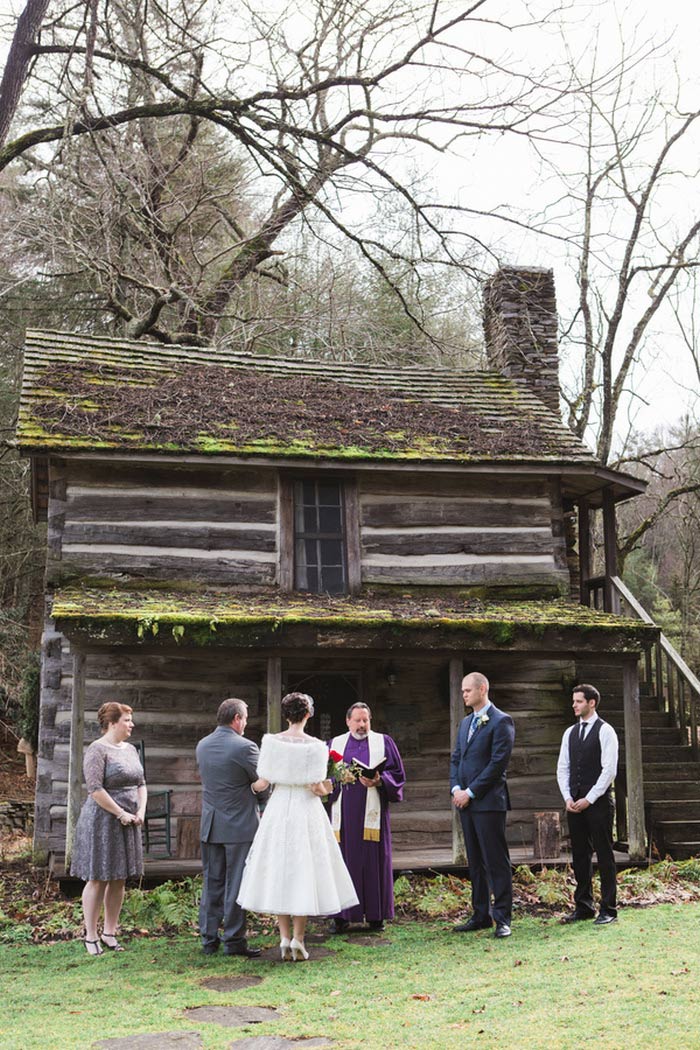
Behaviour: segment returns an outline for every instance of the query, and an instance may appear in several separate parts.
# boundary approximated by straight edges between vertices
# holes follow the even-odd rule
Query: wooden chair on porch
[[[146,855],[172,856],[171,803],[172,789],[163,789],[153,791],[149,789],[146,813],[144,823],[144,842]],[[146,775],[145,745],[143,741],[133,743],[138,751],[142,766]]]

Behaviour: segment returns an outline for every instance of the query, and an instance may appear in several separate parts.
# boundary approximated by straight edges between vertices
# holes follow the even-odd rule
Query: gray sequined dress
[[[122,826],[117,817],[100,807],[90,793],[102,787],[125,812],[136,813],[138,808],[138,788],[146,783],[136,747],[127,743],[122,748],[98,739],[89,746],[85,753],[83,765],[85,780],[89,795],[81,811],[76,827],[71,868],[71,874],[84,880],[110,880],[142,875],[143,869],[142,828],[132,825]]]

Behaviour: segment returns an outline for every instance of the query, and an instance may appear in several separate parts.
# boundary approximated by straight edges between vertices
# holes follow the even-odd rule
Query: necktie
[[[478,720],[474,715],[470,724],[468,736],[468,742],[470,742],[475,732],[478,727]]]
[[[582,721],[580,725],[579,738],[581,743],[585,740],[586,727],[586,723]]]

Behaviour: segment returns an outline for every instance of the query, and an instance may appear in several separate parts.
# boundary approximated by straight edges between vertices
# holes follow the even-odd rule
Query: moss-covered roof
[[[430,637],[432,647],[449,646],[453,634],[464,632],[485,645],[507,648],[518,638],[542,638],[553,631],[569,648],[577,648],[584,637],[606,638],[605,648],[613,650],[637,649],[657,637],[658,630],[639,621],[594,610],[566,600],[489,603],[454,592],[447,594],[401,593],[389,591],[364,592],[361,596],[336,597],[327,595],[283,594],[273,589],[253,593],[208,589],[165,589],[148,585],[140,587],[72,586],[60,589],[53,598],[53,617],[63,631],[77,626],[85,636],[108,641],[114,637],[109,629],[120,628],[119,640],[167,640],[200,645],[223,643],[234,634],[244,644],[283,643],[283,632],[295,627],[335,630],[348,636],[367,629],[388,644],[403,638]]]
[[[252,355],[228,350],[170,346],[31,331],[27,337],[18,430],[20,446],[26,452],[95,450],[280,456],[361,460],[468,462],[481,460],[595,465],[594,456],[524,384],[494,372],[411,366],[388,371],[384,366]]]

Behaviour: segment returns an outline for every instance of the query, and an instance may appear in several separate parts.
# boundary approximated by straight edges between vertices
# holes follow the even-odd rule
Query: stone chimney
[[[523,379],[546,406],[560,417],[556,303],[553,270],[507,266],[498,270],[485,284],[483,297],[486,350],[489,366],[511,378]]]

